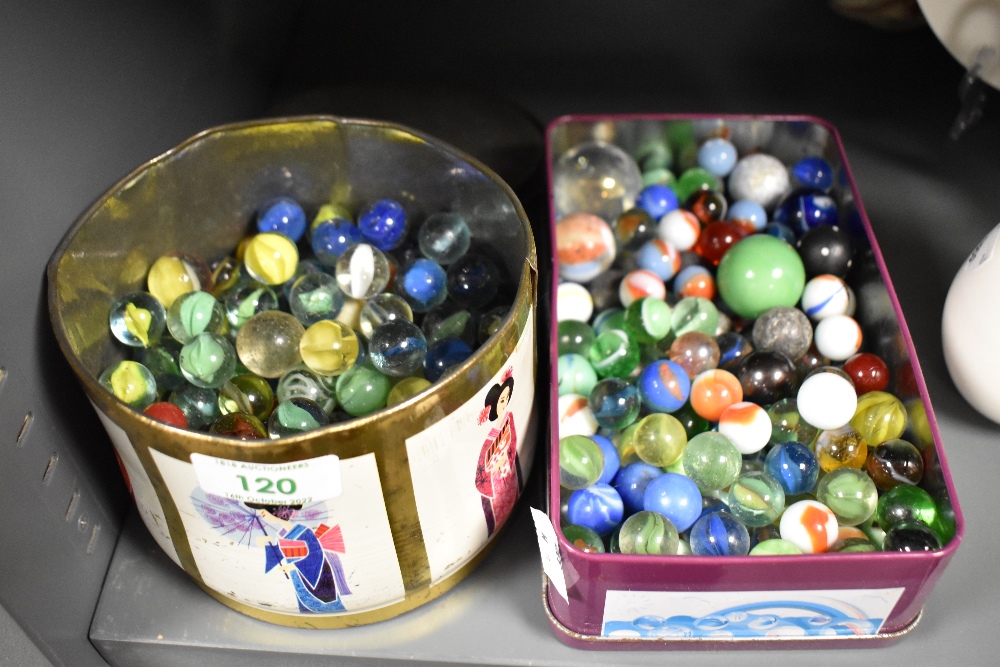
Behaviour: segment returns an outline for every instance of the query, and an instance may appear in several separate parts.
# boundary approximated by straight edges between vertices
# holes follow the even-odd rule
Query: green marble
[[[220,335],[206,332],[194,337],[180,350],[179,363],[182,373],[189,382],[202,387],[219,388],[232,376],[236,366],[236,352],[232,344]]]
[[[589,324],[576,320],[565,320],[558,323],[558,355],[573,353],[587,355],[596,335],[593,329]]]
[[[287,401],[279,403],[270,417],[267,424],[269,435],[272,439],[282,437],[290,436],[317,429],[328,424],[329,420],[318,405],[309,399],[301,397],[296,397]]]
[[[586,527],[573,524],[568,524],[561,527],[564,536],[571,545],[576,548],[588,553],[605,553],[605,546],[601,537],[594,531]]]
[[[673,524],[665,517],[658,513],[650,511],[640,511],[628,518],[623,524],[619,533],[617,542],[621,554],[673,555],[677,553],[679,539],[677,531]]]
[[[719,295],[729,308],[743,318],[754,319],[771,308],[778,306],[794,307],[800,300],[805,284],[805,269],[796,249],[783,240],[766,234],[753,234],[737,242],[723,256],[718,267],[716,278]]]
[[[749,556],[797,555],[803,554],[801,549],[791,542],[783,539],[770,539],[759,543],[749,551]]]
[[[671,331],[672,323],[671,319],[672,309],[664,300],[651,297],[643,297],[635,301],[626,308],[625,317],[625,329],[632,339],[641,344],[653,343],[664,339]]]
[[[774,522],[781,514],[785,506],[785,497],[783,489],[778,482],[764,472],[754,470],[743,474],[731,485],[727,502],[731,512],[741,520],[747,527],[760,527]]]
[[[704,333],[710,336],[715,336],[719,323],[719,313],[717,308],[710,300],[700,297],[684,297],[673,307],[671,317],[671,331],[677,337],[689,332],[696,331]]]
[[[712,426],[711,422],[697,414],[690,405],[689,401],[671,414],[683,425],[689,440],[699,434],[710,430]]]
[[[181,348],[181,344],[168,337],[162,340],[159,345],[142,349],[138,360],[152,373],[156,381],[158,392],[164,393],[169,392],[185,384],[186,380],[180,369],[178,361]]]
[[[355,364],[337,378],[336,387],[336,398],[342,409],[347,413],[355,417],[369,414],[386,406],[388,395],[391,389],[391,383],[390,379],[373,368],[363,364]]]
[[[559,356],[557,364],[558,395],[575,394],[588,396],[599,380],[597,373],[587,358],[581,355],[572,353]]]
[[[594,326],[595,334],[598,335],[614,329],[625,330],[626,324],[625,308],[615,308],[598,313],[594,318]]]
[[[171,393],[168,400],[181,409],[187,419],[189,427],[196,430],[202,430],[207,428],[222,416],[218,406],[218,392],[210,388],[199,387],[185,382]]]
[[[560,439],[559,446],[560,485],[564,488],[574,490],[583,489],[597,482],[601,475],[604,465],[604,457],[601,449],[597,442],[585,436],[579,435],[571,435]]]
[[[878,500],[874,516],[879,526],[884,530],[895,524],[912,521],[918,521],[933,527],[937,520],[937,507],[935,502],[928,492],[919,487],[907,485],[900,485],[885,492]]]
[[[851,537],[839,540],[829,549],[829,553],[868,553],[878,551],[878,547],[865,537]]]
[[[690,167],[683,172],[674,184],[671,185],[677,195],[680,202],[684,204],[692,195],[701,190],[710,190],[721,191],[721,181],[715,176],[701,167]]]
[[[599,377],[613,377],[626,378],[638,367],[640,359],[640,349],[637,343],[624,331],[620,329],[612,329],[598,335],[588,353],[588,359]]]
[[[843,526],[855,526],[862,523],[872,516],[875,511],[878,500],[878,491],[874,483],[866,472],[855,468],[843,467],[829,472],[820,479],[815,490],[816,499],[830,508],[838,518],[838,523]]]
[[[644,174],[654,170],[660,170],[668,172],[673,162],[673,152],[664,136],[653,136],[641,142],[632,155]]]
[[[205,332],[216,333],[224,333],[227,328],[226,318],[222,305],[210,293],[202,291],[194,291],[182,295],[174,300],[167,312],[166,321],[169,332],[179,343],[187,343],[196,336]]]
[[[699,433],[689,440],[682,457],[685,472],[698,486],[703,491],[711,491],[724,489],[730,486],[740,474],[742,465],[742,456],[729,437],[714,431]]]

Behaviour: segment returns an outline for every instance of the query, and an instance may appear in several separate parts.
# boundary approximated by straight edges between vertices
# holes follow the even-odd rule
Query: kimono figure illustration
[[[301,612],[326,613],[346,610],[340,596],[350,593],[344,572],[337,553],[344,553],[343,537],[339,526],[331,527],[323,523],[315,528],[288,520],[294,517],[296,508],[244,503],[262,514],[266,513],[281,523],[282,527],[275,539],[267,540],[265,574],[278,567],[290,577]]]
[[[476,486],[481,495],[482,505],[487,528],[487,535],[491,536],[505,521],[511,512],[522,489],[522,480],[517,448],[517,440],[513,416],[507,409],[515,382],[508,372],[502,382],[492,387],[486,397],[481,423],[487,419],[498,424],[488,433],[479,456],[476,472]]]
[[[329,520],[324,503],[316,503],[305,508],[300,505],[270,505],[236,501],[205,493],[197,488],[192,497],[195,507],[206,521],[224,535],[238,536],[240,544],[245,540],[248,546],[259,546],[264,548],[264,574],[278,569],[290,580],[301,612],[326,613],[346,611],[341,598],[351,593],[343,568],[338,555],[346,551],[340,526],[324,523]]]

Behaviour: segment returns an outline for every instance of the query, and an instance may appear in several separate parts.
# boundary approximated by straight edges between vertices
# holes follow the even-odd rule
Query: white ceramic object
[[[932,30],[953,57],[967,69],[971,68],[983,48],[993,49],[993,56],[983,58],[979,77],[996,89],[1000,89],[1000,8],[1000,0],[918,0],[918,4]]]
[[[996,225],[972,251],[957,273],[949,290],[942,315],[942,340],[944,355],[949,372],[956,386],[965,399],[978,411],[993,421],[1000,423],[1000,350],[995,343],[1000,324],[1000,225]]]

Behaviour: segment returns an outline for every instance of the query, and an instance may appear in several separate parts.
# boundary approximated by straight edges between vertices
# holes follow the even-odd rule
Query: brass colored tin
[[[50,317],[60,346],[96,409],[125,432],[162,508],[169,540],[180,566],[217,599],[235,609],[264,620],[291,626],[335,628],[363,624],[392,617],[437,597],[463,578],[486,553],[491,540],[445,578],[432,583],[405,444],[409,437],[448,417],[505,367],[512,350],[525,333],[533,334],[537,277],[536,252],[528,219],[510,188],[477,160],[418,132],[387,123],[326,117],[300,117],[233,124],[205,131],[131,172],[92,205],[67,233],[48,264]],[[412,221],[442,210],[464,214],[477,244],[491,248],[491,255],[515,287],[508,296],[513,306],[499,331],[460,367],[417,396],[374,414],[281,440],[246,442],[166,426],[120,403],[96,381],[103,368],[128,355],[108,334],[108,311],[118,296],[145,288],[145,272],[159,256],[182,248],[210,260],[224,258],[247,233],[256,210],[264,199],[286,194],[313,209],[333,200],[355,210],[374,200],[392,196],[403,204]],[[252,463],[287,463],[335,453],[341,460],[374,454],[406,597],[389,605],[333,615],[288,614],[246,604],[206,585],[194,558],[182,518],[152,455],[152,451],[187,463],[192,453]],[[524,432],[521,459],[526,478],[532,458],[533,432]]]

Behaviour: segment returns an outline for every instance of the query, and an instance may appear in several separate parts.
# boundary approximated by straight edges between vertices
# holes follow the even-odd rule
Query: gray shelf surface
[[[864,660],[911,664],[991,664],[1000,650],[995,624],[1000,590],[994,562],[1000,543],[995,517],[1000,428],[972,411],[950,382],[941,351],[940,316],[948,286],[967,254],[1000,219],[1000,113],[996,91],[989,91],[984,119],[956,143],[946,136],[958,108],[959,67],[926,27],[902,32],[879,30],[833,14],[827,3],[774,0],[756,3],[752,11],[724,1],[636,3],[610,11],[606,2],[518,3],[450,3],[436,15],[409,3],[387,3],[384,13],[364,3],[259,2],[67,3],[0,3],[0,222],[6,234],[0,248],[0,366],[7,374],[0,387],[0,500],[19,513],[0,549],[0,665],[223,665],[432,664],[718,664],[720,655],[695,652],[609,652],[572,650],[554,638],[542,606],[540,564],[526,505],[539,505],[539,467],[531,477],[530,492],[492,553],[455,590],[417,610],[374,626],[333,631],[295,630],[255,621],[214,602],[158,551],[132,512],[104,434],[60,357],[49,330],[43,275],[45,262],[70,224],[99,194],[137,165],[207,126],[266,115],[295,98],[303,111],[344,113],[348,106],[322,97],[305,104],[299,94],[326,86],[377,84],[437,85],[484,92],[522,108],[543,123],[565,113],[687,112],[802,113],[823,117],[837,126],[914,339],[965,518],[965,540],[927,601],[921,623],[891,647],[874,650],[740,652],[721,657],[745,665]],[[322,36],[338,39],[336,68]],[[545,222],[534,201],[535,226]],[[55,474],[43,475],[56,454]],[[375,34],[381,50],[366,48]]]

